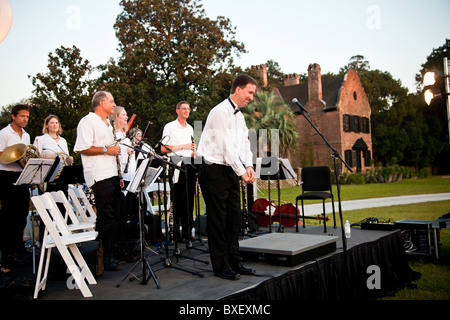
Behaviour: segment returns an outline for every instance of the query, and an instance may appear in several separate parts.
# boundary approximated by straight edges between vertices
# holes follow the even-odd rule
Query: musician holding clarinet
[[[193,159],[195,152],[195,145],[192,140],[194,134],[192,126],[186,122],[190,114],[190,104],[185,101],[180,101],[176,107],[177,119],[165,125],[162,137],[162,141],[168,141],[166,145],[161,145],[161,152],[170,156],[172,161],[176,164],[180,164],[183,172],[176,170],[173,178],[174,184],[174,188],[173,192],[175,224],[178,231],[178,242],[187,242],[192,240],[191,230],[194,226],[193,217],[194,200],[196,179],[196,172]],[[178,229],[181,223],[181,235]]]
[[[104,268],[108,271],[114,271],[119,270],[117,263],[113,257],[113,250],[117,235],[120,208],[121,190],[120,168],[118,166],[117,157],[121,155],[121,150],[114,137],[113,128],[108,118],[113,113],[116,106],[114,99],[111,93],[104,91],[100,91],[94,94],[92,101],[93,112],[91,112],[80,120],[77,129],[77,136],[74,148],[74,152],[80,153],[84,172],[84,176],[86,183],[93,191],[96,203],[97,213],[96,228],[99,234],[98,237],[102,242],[104,253]]]

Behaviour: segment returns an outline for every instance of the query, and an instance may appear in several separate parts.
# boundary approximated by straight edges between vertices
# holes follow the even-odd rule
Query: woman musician
[[[136,161],[133,148],[134,144],[127,136],[128,116],[124,107],[116,106],[112,115],[111,119],[114,127],[113,130],[115,136],[115,140],[119,143],[121,149],[121,153],[118,159],[120,174],[124,182],[124,190],[132,180],[136,171]],[[137,225],[139,205],[137,196],[135,194],[128,192],[122,199],[121,211],[120,215],[118,236],[119,240],[125,240],[139,236],[138,229],[133,227],[135,220]],[[130,221],[132,225],[128,225],[127,221]]]
[[[58,117],[52,114],[48,116],[44,121],[43,130],[42,128],[43,136],[37,136],[34,141],[34,145],[38,151],[41,158],[54,159],[59,156],[65,165],[73,165],[73,158],[69,154],[68,147],[66,139],[61,136],[62,132],[62,128]],[[47,191],[56,191],[61,190],[67,193],[67,184],[59,186],[55,189],[55,184],[52,189],[49,183]]]
[[[69,154],[68,147],[66,139],[61,136],[63,130],[62,129],[59,119],[56,115],[50,114],[44,121],[42,132],[43,136],[37,136],[34,141],[34,145],[38,151],[41,158],[50,159],[55,159],[58,155],[66,165],[73,165],[73,158]],[[68,183],[57,179],[53,182],[47,183],[45,190],[40,190],[40,192],[46,191],[49,192],[62,190],[67,197],[68,191]],[[44,229],[44,224],[40,223],[40,239],[42,242],[42,238]],[[60,210],[65,210],[61,206]]]

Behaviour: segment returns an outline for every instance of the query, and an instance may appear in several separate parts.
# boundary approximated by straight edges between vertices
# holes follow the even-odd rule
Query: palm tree
[[[298,137],[298,134],[296,130],[293,113],[283,100],[271,92],[266,92],[258,91],[255,96],[255,100],[244,109],[244,114],[248,128],[255,130],[257,134],[263,129],[267,130],[267,140],[262,142],[266,145],[267,150],[276,149],[271,145],[272,141],[272,129],[278,129],[280,157],[290,158],[291,151],[295,148]],[[261,139],[265,139],[265,136],[258,136],[258,143],[261,143]]]

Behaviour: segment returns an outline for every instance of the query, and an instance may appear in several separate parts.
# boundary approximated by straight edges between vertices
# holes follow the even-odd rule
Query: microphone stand
[[[186,207],[189,211],[190,205],[189,207],[188,190],[189,190],[188,185],[188,167],[186,166],[191,166],[191,168],[196,169],[194,165],[189,161],[188,165],[183,161],[183,157],[180,156],[175,152],[168,146],[160,142],[157,144],[162,146],[170,152],[168,153],[173,153],[177,157],[181,159],[185,166],[184,170],[180,168],[178,169],[184,173],[185,179],[185,183],[186,203]],[[190,233],[193,226],[190,225],[190,217],[191,213],[188,211],[187,223],[188,233]],[[209,261],[205,261],[194,258],[190,256],[183,256],[185,258],[200,262],[207,264],[209,264]],[[197,249],[194,248],[190,239],[187,239],[186,250],[193,249]],[[181,257],[181,253],[176,244],[176,249],[175,254],[176,258]],[[175,243],[177,243],[177,238],[175,235]],[[177,214],[175,212],[175,218],[178,218]],[[203,250],[198,249],[201,251]]]
[[[163,268],[173,268],[182,271],[190,273],[194,275],[199,275],[200,277],[204,277],[204,274],[196,271],[181,267],[182,266],[174,265],[172,262],[169,255],[169,226],[167,204],[167,196],[166,183],[167,175],[166,173],[168,164],[172,170],[176,168],[181,171],[185,171],[183,169],[172,162],[167,160],[163,157],[157,154],[154,149],[150,147],[151,151],[150,152],[155,158],[161,161],[163,168],[162,175],[164,183],[164,203],[165,225],[166,230],[165,234],[166,238],[165,245],[166,258],[160,260],[163,260]],[[179,250],[176,237],[174,237],[175,249],[174,248],[176,258],[177,256],[177,263],[178,261]],[[173,190],[172,179],[171,175],[169,173],[169,183],[171,191]],[[149,153],[143,150],[137,150],[144,153]],[[170,207],[173,208],[173,203]],[[161,143],[161,140],[157,146]],[[173,199],[173,197],[170,198]]]
[[[293,114],[298,115],[303,115],[304,117],[319,135],[324,141],[327,145],[332,151],[331,157],[332,157],[334,165],[334,169],[335,173],[337,190],[338,199],[339,217],[340,215],[341,228],[343,247],[344,252],[348,251],[347,250],[347,240],[345,236],[345,233],[343,220],[341,203],[340,192],[340,182],[339,184],[340,167],[337,162],[337,158],[342,162],[351,173],[353,173],[353,171],[349,165],[344,161],[336,149],[332,147],[328,141],[312,122],[305,114],[303,110],[307,111],[303,108],[299,108],[301,109]]]
[[[160,288],[159,283],[146,257],[146,249],[148,246],[145,241],[146,235],[146,229],[144,226],[144,216],[145,212],[144,205],[144,197],[143,193],[147,187],[145,181],[152,159],[149,159],[141,176],[137,176],[140,180],[139,185],[136,190],[139,198],[139,212],[140,236],[139,240],[140,248],[140,258],[127,274],[123,278],[115,287],[120,287],[121,283],[129,276],[132,275],[134,279],[139,279],[133,272],[136,267],[141,263],[142,265],[142,278],[140,283],[143,285],[147,284],[149,278],[153,278],[156,285],[159,290]],[[157,177],[154,177],[155,180]]]

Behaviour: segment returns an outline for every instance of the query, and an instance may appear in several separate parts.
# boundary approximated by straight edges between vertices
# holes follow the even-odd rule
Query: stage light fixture
[[[424,94],[425,99],[425,103],[426,101],[427,105],[430,105],[432,100],[434,99],[438,99],[442,97],[441,91],[435,88],[430,88],[426,90]]]
[[[435,84],[436,82],[436,73],[434,72],[427,72],[424,76],[423,82],[424,86],[431,86]]]
[[[450,91],[450,84],[449,67],[448,58],[444,56],[443,61],[443,72],[439,71],[432,71],[425,73],[423,80],[424,90],[424,97],[426,104],[430,105],[433,100],[441,98],[445,98],[446,102],[447,112],[447,120],[449,131],[449,143],[450,141],[450,97],[449,99]],[[441,79],[444,81],[444,93],[436,87],[442,85]],[[450,40],[447,40],[447,44],[449,44]]]

